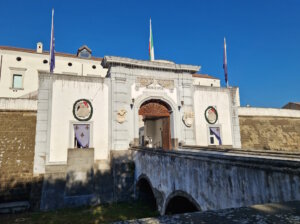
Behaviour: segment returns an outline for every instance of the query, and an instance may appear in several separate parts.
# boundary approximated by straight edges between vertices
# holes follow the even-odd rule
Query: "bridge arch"
[[[163,212],[163,214],[176,214],[190,212],[201,211],[201,208],[195,199],[189,194],[181,190],[177,190],[169,194],[169,195],[165,201]]]
[[[137,199],[147,203],[153,210],[158,210],[158,206],[157,201],[155,195],[155,191],[154,193],[153,187],[150,180],[146,175],[143,174],[138,177],[136,184],[136,197]]]

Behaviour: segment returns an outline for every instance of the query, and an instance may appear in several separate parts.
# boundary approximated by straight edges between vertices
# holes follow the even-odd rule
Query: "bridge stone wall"
[[[137,150],[133,150],[134,159],[136,168],[135,175],[136,183],[140,178],[144,178],[149,181],[156,199],[159,212],[164,214],[169,201],[173,196],[180,195],[184,195],[199,208],[203,211],[246,206],[271,202],[277,202],[295,200],[300,200],[300,172],[299,168],[300,162],[271,159],[240,156],[236,156],[213,153],[198,152],[196,153],[188,152]]]

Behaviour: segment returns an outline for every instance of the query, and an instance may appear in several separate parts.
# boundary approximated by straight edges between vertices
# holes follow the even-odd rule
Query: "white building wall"
[[[238,115],[241,116],[259,116],[278,117],[289,117],[300,118],[300,110],[283,109],[275,108],[266,108],[248,107],[239,107],[238,110]]]
[[[90,147],[95,149],[95,154],[94,156],[95,160],[106,159],[108,158],[108,86],[103,83],[82,82],[74,80],[55,80],[53,84],[52,101],[51,125],[50,148],[49,162],[67,162],[67,148],[74,148],[73,141],[74,143],[73,134],[73,123],[91,124],[91,133],[90,131],[91,138]],[[85,121],[80,122],[75,119],[73,115],[73,105],[75,101],[82,98],[90,100],[93,107],[93,115],[90,121],[85,122]]]
[[[208,130],[210,126],[215,127],[220,127],[221,131],[222,145],[233,145],[232,137],[231,114],[231,99],[229,90],[227,89],[208,87],[199,87],[195,89],[194,96],[194,109],[195,115],[196,137],[196,144],[201,146],[205,146],[209,145],[209,132]],[[218,113],[218,119],[216,124],[211,125],[206,121],[205,116],[205,111],[209,105],[215,107]]]
[[[0,110],[29,110],[36,111],[37,109],[37,100],[25,99],[6,98],[0,98]]]
[[[205,86],[220,87],[220,81],[219,79],[207,78],[194,77],[193,80],[193,85],[200,86]]]
[[[40,74],[39,81],[38,102],[37,123],[36,130],[34,168],[34,174],[45,173],[45,166],[53,164],[65,164],[67,161],[67,154],[68,148],[74,148],[73,129],[73,123],[90,124],[90,147],[94,149],[94,156],[95,160],[107,159],[109,155],[109,147],[108,136],[109,130],[108,99],[108,84],[106,84],[104,78],[96,77],[87,77],[57,74]],[[76,120],[73,114],[73,104],[80,99],[87,99],[92,103],[93,109],[93,115],[89,121],[80,121]]]
[[[9,97],[16,98],[23,97],[27,98],[29,93],[35,95],[38,88],[38,71],[49,72],[49,55],[44,53],[30,53],[21,51],[7,50],[0,49],[0,59],[2,55],[2,58],[0,84],[0,97]],[[55,61],[56,59],[54,72],[57,73],[77,75],[88,76],[96,76],[105,77],[108,69],[104,69],[101,65],[101,60],[86,59],[63,56],[55,56]],[[19,73],[23,75],[23,88],[16,90],[12,89],[12,78],[14,73]],[[17,57],[21,57],[21,61],[16,60]],[[48,63],[44,64],[43,61],[48,60]],[[72,62],[72,66],[67,65]],[[97,66],[94,70],[93,65]]]

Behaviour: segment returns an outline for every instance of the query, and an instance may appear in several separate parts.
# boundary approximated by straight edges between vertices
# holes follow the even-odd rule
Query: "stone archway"
[[[176,190],[169,195],[165,201],[163,214],[177,214],[190,212],[201,211],[201,208],[197,202],[192,196],[185,192],[180,190]]]
[[[151,148],[160,148],[168,150],[172,149],[171,139],[170,116],[172,111],[170,106],[166,103],[164,101],[155,99],[150,100],[146,101],[140,106],[138,113],[142,118],[144,122],[144,137],[142,145]]]

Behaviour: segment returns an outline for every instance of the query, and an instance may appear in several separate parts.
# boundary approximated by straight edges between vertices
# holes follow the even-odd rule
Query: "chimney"
[[[38,42],[37,45],[37,50],[36,48],[37,53],[43,53],[43,44],[40,42]]]

